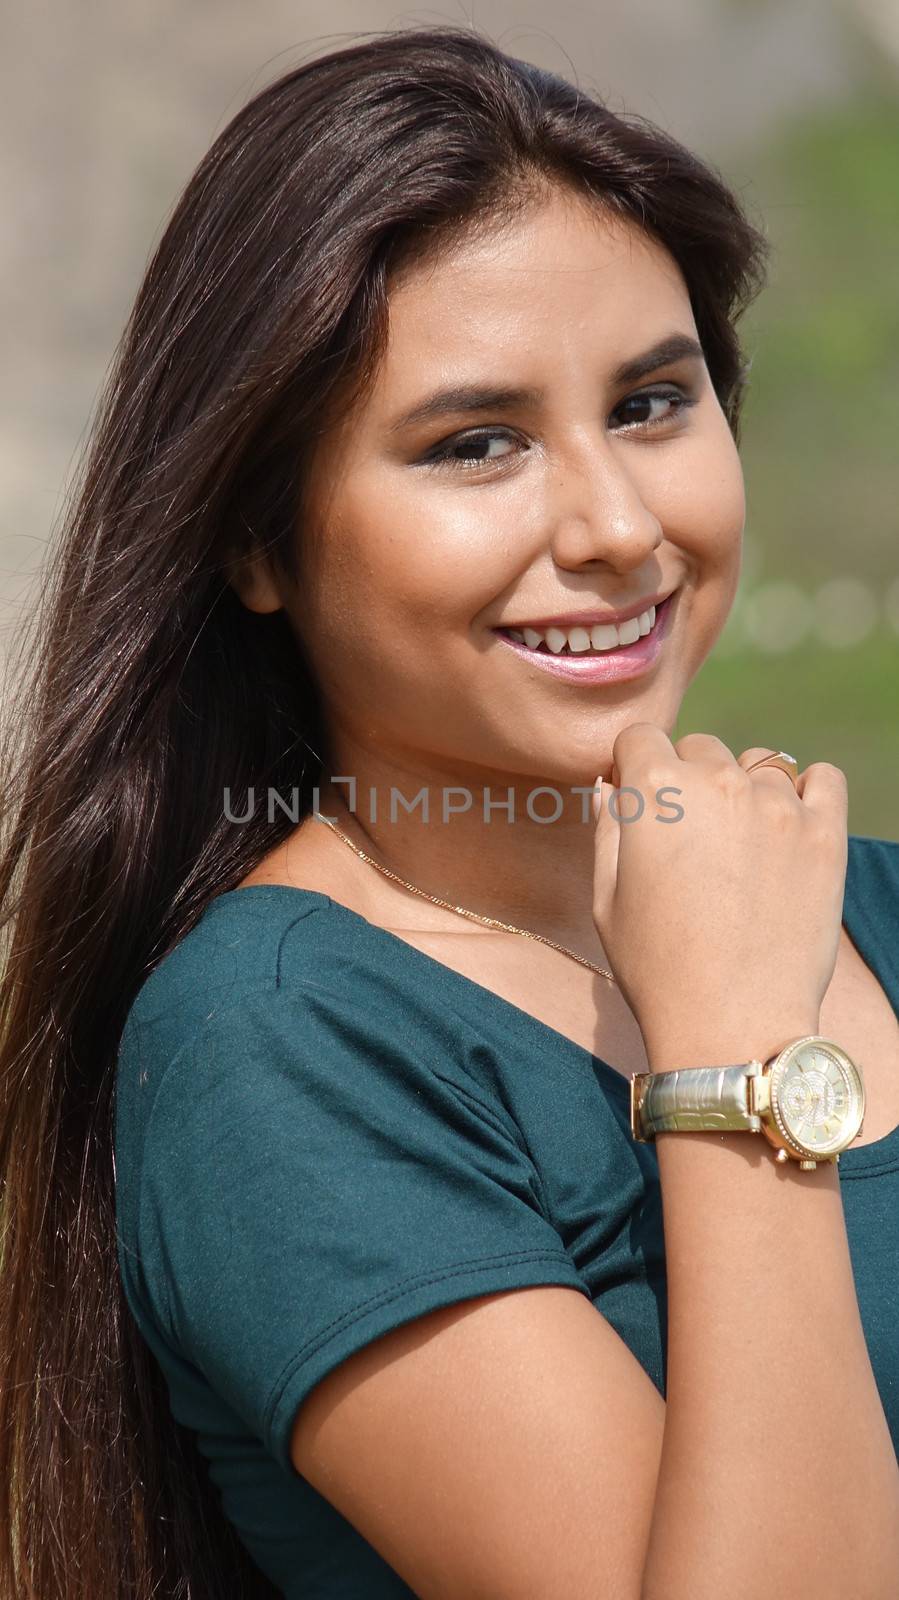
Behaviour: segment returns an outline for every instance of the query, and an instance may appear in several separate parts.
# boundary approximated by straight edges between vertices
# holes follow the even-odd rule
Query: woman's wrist
[[[803,1011],[774,1023],[761,1007],[758,1014],[740,1019],[731,1017],[724,1023],[706,1027],[671,1028],[644,1036],[648,1069],[652,1073],[691,1068],[729,1066],[756,1059],[764,1062],[781,1051],[790,1041],[819,1032],[820,1012]]]

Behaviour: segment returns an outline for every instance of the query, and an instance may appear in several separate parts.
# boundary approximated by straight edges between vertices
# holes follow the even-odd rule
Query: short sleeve
[[[406,1021],[309,981],[248,991],[212,1017],[166,1069],[156,1092],[145,1134],[139,1208],[139,1247],[153,1313],[180,1354],[192,1363],[290,1474],[290,1441],[295,1411],[317,1382],[344,1360],[382,1334],[431,1310],[486,1293],[547,1283],[589,1291],[541,1206],[539,1176],[511,1119],[454,1060],[430,1059],[427,1044]]]

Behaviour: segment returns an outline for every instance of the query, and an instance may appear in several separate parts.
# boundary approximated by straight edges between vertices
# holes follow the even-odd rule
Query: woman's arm
[[[749,1600],[772,1591],[824,1600],[846,1594],[878,1600],[899,1594],[899,1468],[869,1359],[857,1303],[837,1169],[832,1163],[804,1172],[794,1162],[777,1163],[761,1135],[676,1132],[658,1135],[669,1305],[666,1425],[642,1590],[646,1600],[704,1600],[723,1595]],[[623,729],[614,746],[623,781],[645,788],[648,777],[675,784],[685,809],[679,830],[623,830],[604,813],[597,830],[596,921],[643,1030],[650,1071],[768,1059],[791,1040],[819,1032],[820,1009],[837,957],[847,855],[845,775],[828,763],[814,763],[792,785],[785,773],[756,767],[765,750],[744,751],[737,762],[713,735],[688,734],[675,746],[651,723]]]
[[[290,1453],[297,1470],[351,1522],[422,1600],[638,1600],[662,1443],[666,1404],[618,1334],[579,1290],[543,1285],[488,1295],[443,1308],[402,1326],[358,1352],[320,1382],[297,1412]]]
[[[801,1600],[894,1600],[899,1588],[899,1471],[861,1331],[835,1167],[805,1173],[780,1163],[751,1135],[675,1134],[657,1138],[664,1201],[670,1311],[667,1406],[609,1323],[576,1291],[550,1286],[482,1297],[419,1318],[360,1351],[319,1385],[296,1416],[293,1463],[358,1529],[424,1600],[755,1600],[779,1592]]]
[[[664,1209],[669,1304],[667,1406],[660,1468],[641,1594],[645,1600],[750,1600],[775,1593],[818,1600],[886,1600],[899,1594],[899,1467],[875,1382],[858,1311],[837,1170],[831,1163],[803,1173],[794,1162],[777,1163],[762,1136],[676,1133],[657,1136]]]

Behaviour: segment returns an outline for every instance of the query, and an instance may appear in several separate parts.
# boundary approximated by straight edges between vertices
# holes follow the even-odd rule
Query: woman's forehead
[[[465,382],[509,376],[504,364],[588,354],[611,369],[680,326],[685,334],[696,332],[688,290],[678,267],[666,250],[636,225],[583,215],[563,232],[552,219],[540,214],[494,240],[480,240],[406,278],[389,297],[388,341],[371,399],[390,408],[402,404],[410,385],[417,390],[431,382]]]
[[[415,323],[446,304],[448,313],[463,303],[471,305],[497,298],[531,304],[536,296],[549,301],[577,295],[599,300],[603,289],[624,287],[630,282],[664,279],[682,283],[679,271],[668,251],[634,220],[612,215],[598,207],[556,196],[527,210],[519,219],[485,235],[480,229],[471,240],[462,235],[450,246],[433,252],[427,260],[405,270],[388,289],[392,322]]]

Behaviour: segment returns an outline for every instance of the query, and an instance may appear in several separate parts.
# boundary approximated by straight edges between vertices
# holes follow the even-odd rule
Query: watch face
[[[784,1051],[771,1073],[771,1108],[778,1130],[791,1145],[812,1157],[832,1155],[846,1148],[859,1132],[864,1114],[864,1088],[860,1072],[849,1056],[832,1041],[815,1037],[799,1041]]]

